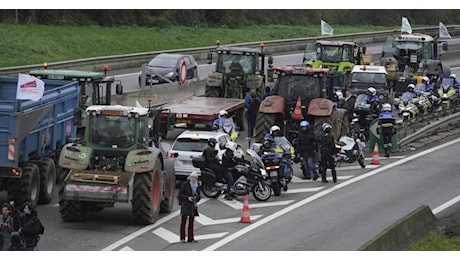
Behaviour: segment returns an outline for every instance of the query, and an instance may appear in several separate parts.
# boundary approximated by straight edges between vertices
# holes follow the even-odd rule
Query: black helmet
[[[332,126],[328,123],[323,123],[322,127],[322,131],[325,133],[330,133],[332,129]]]
[[[210,138],[208,141],[208,145],[212,147],[215,147],[217,143],[217,140],[214,138]]]

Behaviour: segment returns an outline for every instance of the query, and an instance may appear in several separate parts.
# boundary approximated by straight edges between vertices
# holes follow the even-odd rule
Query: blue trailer
[[[74,109],[78,107],[80,98],[78,82],[59,80],[45,80],[45,90],[42,98],[37,101],[16,99],[18,77],[0,77],[0,191],[7,191],[9,201],[14,201],[15,205],[20,206],[29,201],[34,205],[50,203],[56,182],[57,164],[60,149],[72,139],[76,137],[76,128],[73,121]]]

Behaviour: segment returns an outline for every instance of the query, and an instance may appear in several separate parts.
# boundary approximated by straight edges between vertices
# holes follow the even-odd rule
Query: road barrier
[[[419,241],[427,236],[431,232],[437,232],[441,233],[445,231],[446,225],[441,222],[432,212],[428,205],[423,205],[402,218],[384,230],[372,239],[361,246],[357,251],[402,251],[407,250],[409,246]]]

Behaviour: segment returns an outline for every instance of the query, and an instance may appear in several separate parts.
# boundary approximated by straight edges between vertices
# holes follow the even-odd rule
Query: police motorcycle
[[[282,191],[282,190],[287,191],[288,189],[288,184],[292,179],[293,174],[292,165],[290,161],[281,149],[273,146],[273,140],[270,140],[271,136],[267,134],[264,138],[263,143],[253,143],[249,149],[254,150],[258,154],[259,154],[270,180],[271,186],[273,190],[275,196],[280,196]]]
[[[359,94],[356,99],[354,109],[354,114],[353,118],[357,124],[359,124],[361,131],[365,133],[364,134],[366,139],[367,140],[369,136],[369,128],[370,124],[373,120],[377,119],[381,109],[380,106],[372,106],[368,103],[366,99],[367,95],[365,94]]]
[[[221,110],[219,113],[219,118],[215,119],[212,126],[213,130],[218,131],[222,131],[230,136],[231,141],[235,141],[239,135],[238,129],[237,128],[234,122],[232,116],[231,118],[226,110]]]
[[[442,80],[440,86],[437,91],[438,103],[439,108],[440,106],[440,110],[444,110],[449,109],[452,104],[457,103],[459,99],[458,94],[455,88],[454,87],[454,80],[451,78],[442,78]]]
[[[255,151],[248,149],[244,152],[241,145],[237,144],[234,154],[237,162],[235,166],[232,170],[232,174],[235,180],[230,190],[236,195],[246,195],[252,192],[252,194],[257,201],[267,201],[271,196],[271,189],[269,180],[262,161],[259,155]],[[202,191],[205,196],[211,198],[216,198],[226,190],[227,183],[223,176],[216,176],[213,170],[205,167],[205,162],[203,157],[194,157],[192,161],[193,166],[200,169],[200,174],[199,179],[202,183]]]
[[[398,111],[398,115],[404,120],[408,120],[412,119],[419,114],[420,111],[418,106],[418,102],[419,98],[412,93],[406,91],[398,98],[394,98],[394,101],[395,107]]]
[[[365,136],[360,130],[355,128],[351,128],[349,134],[350,135],[341,136],[338,141],[335,145],[337,152],[334,156],[335,167],[339,167],[342,162],[349,163],[354,163],[357,161],[362,168],[366,167],[364,154],[363,151],[365,147]]]

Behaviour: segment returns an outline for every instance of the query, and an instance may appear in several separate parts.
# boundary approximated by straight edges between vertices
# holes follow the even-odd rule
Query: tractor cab
[[[308,42],[305,48],[302,64],[306,67],[315,68],[335,68],[338,72],[347,71],[351,71],[351,70],[355,64],[368,64],[370,61],[366,54],[366,47],[362,47],[355,42],[334,41],[318,40],[316,41]]]
[[[48,64],[44,62],[44,69],[40,70],[33,70],[28,73],[31,75],[41,79],[47,79],[70,80],[79,82],[80,102],[79,107],[75,108],[74,117],[74,123],[77,127],[77,136],[82,137],[85,125],[85,119],[84,121],[85,114],[84,112],[86,108],[92,105],[111,105],[113,92],[117,95],[123,95],[123,86],[120,80],[115,80],[114,76],[105,76],[108,70],[108,66],[104,66],[104,72],[81,71],[77,70],[59,69],[48,69]],[[114,86],[116,90],[112,90]]]
[[[211,72],[206,79],[206,85],[205,96],[214,97],[237,98],[243,98],[250,88],[256,88],[258,94],[260,97],[264,87],[266,79],[265,58],[267,54],[263,51],[264,43],[260,44],[260,49],[253,48],[231,47],[220,46],[220,41],[216,41],[217,46],[216,49],[212,52],[208,53],[207,62],[210,65],[213,61],[213,52],[217,54],[217,58],[216,62],[215,71]],[[273,60],[270,55],[269,62],[270,67]]]

